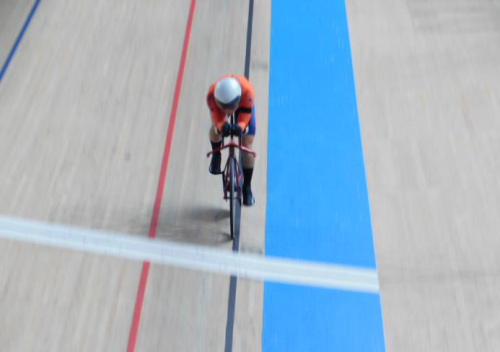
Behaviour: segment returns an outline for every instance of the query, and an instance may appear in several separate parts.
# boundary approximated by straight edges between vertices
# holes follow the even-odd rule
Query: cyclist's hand
[[[233,135],[240,137],[241,137],[242,133],[242,129],[241,126],[240,126],[236,124],[236,125],[233,126]]]
[[[221,129],[221,132],[224,137],[226,137],[230,135],[231,129],[231,125],[227,122],[225,122]]]

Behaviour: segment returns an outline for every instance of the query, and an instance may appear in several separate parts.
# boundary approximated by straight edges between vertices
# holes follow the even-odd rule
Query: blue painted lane
[[[294,258],[376,269],[358,117],[346,14],[343,0],[324,0],[296,1],[274,0],[272,4],[268,147],[267,201],[266,220],[266,255]],[[384,345],[380,300],[378,295],[266,283],[264,290],[264,315],[262,345],[264,351],[383,351]]]
[[[263,324],[262,351],[348,351],[384,351],[383,331],[380,319],[380,310],[379,295],[365,294],[334,290],[266,283],[264,292],[265,314]]]
[[[348,264],[374,268],[375,264],[368,201],[360,136],[345,10],[342,0],[291,1],[277,0],[272,2],[270,90],[268,153],[268,171],[266,237],[266,253],[270,255]]]

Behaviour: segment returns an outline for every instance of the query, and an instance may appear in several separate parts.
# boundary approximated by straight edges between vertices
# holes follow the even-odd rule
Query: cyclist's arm
[[[252,109],[250,108],[241,107],[239,108],[238,117],[238,124],[241,128],[243,132],[244,131],[248,125],[251,119],[251,113]]]
[[[251,119],[251,114],[254,103],[254,94],[253,89],[250,85],[243,94],[242,97],[239,108],[238,124],[242,130],[245,130],[249,123]]]
[[[210,92],[207,96],[207,104],[209,108],[212,121],[213,124],[218,130],[220,132],[225,121],[225,116],[223,112],[218,108],[215,102],[214,96]]]
[[[226,121],[225,116],[223,113],[217,113],[217,111],[216,110],[212,111],[211,109],[211,115],[212,121],[214,125],[218,129],[219,133],[221,131],[225,121]]]

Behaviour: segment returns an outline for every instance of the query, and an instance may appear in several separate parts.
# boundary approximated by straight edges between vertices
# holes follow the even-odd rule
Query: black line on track
[[[233,333],[234,327],[234,313],[236,297],[237,277],[231,275],[230,282],[229,292],[228,307],[228,314],[226,327],[225,344],[225,352],[231,352],[232,350]]]
[[[230,278],[226,327],[225,342],[225,352],[232,352],[234,324],[237,283],[237,277],[232,275]],[[251,48],[253,16],[254,0],[249,0],[249,12],[248,17],[246,50],[244,75],[248,80],[250,72],[250,68]],[[236,222],[236,228],[232,250],[236,252],[239,250],[240,229],[241,209],[241,205],[237,207]],[[240,166],[241,164],[241,154],[240,156]]]
[[[232,348],[234,325],[235,309],[236,297],[237,281],[237,277],[231,274],[230,280],[228,300],[228,309],[226,326],[225,343],[225,352],[231,352]],[[236,231],[235,231],[232,250],[237,252],[239,249],[240,227],[241,211],[241,206],[236,208]]]
[[[249,13],[248,17],[247,38],[246,46],[245,65],[245,69],[244,74],[247,79],[249,78],[250,70],[251,47],[252,34],[253,20],[253,16],[254,0],[249,0]]]

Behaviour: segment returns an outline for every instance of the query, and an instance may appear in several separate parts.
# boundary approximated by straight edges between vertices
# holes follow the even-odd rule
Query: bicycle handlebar
[[[230,142],[230,143],[214,150],[208,153],[207,154],[207,159],[212,154],[215,152],[219,152],[224,149],[231,147],[234,147],[238,149],[246,152],[256,157],[256,153],[252,150],[243,146],[241,146],[233,141]]]
[[[207,154],[207,159],[212,154],[215,152],[219,152],[224,149],[232,147],[234,147],[238,149],[246,152],[256,157],[256,153],[252,150],[249,149],[234,142],[233,139],[236,135],[233,135],[232,128],[236,121],[236,118],[234,114],[228,115],[231,121],[231,131],[230,136],[231,140],[229,144],[223,146],[212,151]],[[241,143],[241,135],[239,138],[239,142]]]

